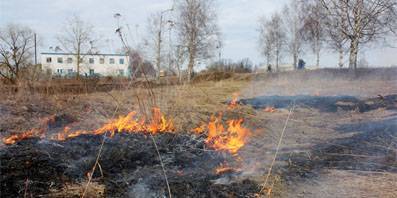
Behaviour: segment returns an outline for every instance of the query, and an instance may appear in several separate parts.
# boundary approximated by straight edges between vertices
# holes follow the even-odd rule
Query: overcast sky
[[[114,53],[115,49],[119,48],[120,44],[118,37],[114,32],[116,26],[116,22],[112,15],[119,12],[123,17],[121,21],[124,24],[128,24],[134,38],[141,37],[146,27],[147,17],[151,14],[155,12],[170,8],[172,5],[172,0],[0,0],[0,26],[3,27],[9,23],[14,23],[26,25],[35,30],[41,38],[41,52],[48,51],[48,47],[58,45],[55,36],[61,33],[62,27],[67,19],[74,15],[78,15],[83,19],[94,25],[97,35],[101,36],[102,46],[102,52],[107,53]],[[273,12],[281,9],[288,0],[218,0],[217,5],[219,24],[222,32],[224,45],[222,54],[223,58],[229,58],[235,60],[241,59],[247,57],[254,61],[254,63],[264,62],[258,50],[257,38],[258,36],[258,19],[262,16],[270,16]],[[371,48],[367,48],[361,52],[361,56],[366,58],[372,65],[380,65],[384,66],[397,65],[397,48],[387,48],[380,46],[371,46]],[[336,65],[337,58],[328,51],[323,51],[324,57],[321,64],[328,67]],[[310,56],[311,51],[307,51],[304,58],[309,65],[314,63],[314,58]],[[390,39],[389,44],[397,44],[396,39]],[[290,58],[286,57],[284,62],[288,62]],[[132,38],[129,43],[133,43]]]

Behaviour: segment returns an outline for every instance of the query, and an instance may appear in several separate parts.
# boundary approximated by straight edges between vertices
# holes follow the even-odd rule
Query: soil
[[[295,106],[287,125],[266,190],[272,189],[272,197],[397,197],[397,69],[375,69],[359,72],[358,76],[348,74],[344,71],[323,70],[252,76],[250,81],[223,80],[216,82],[198,82],[190,86],[156,88],[154,92],[161,100],[160,105],[167,114],[174,118],[180,134],[164,134],[156,137],[173,195],[179,197],[257,197],[271,166],[281,134],[291,108]],[[25,195],[57,197],[79,197],[87,181],[87,175],[95,161],[103,136],[82,136],[62,142],[33,139],[23,141],[11,146],[0,145],[1,169],[1,197],[21,197]],[[135,91],[99,93],[75,96],[58,96],[54,99],[26,100],[4,100],[0,102],[0,112],[6,119],[0,120],[0,131],[4,135],[44,125],[41,118],[55,116],[55,122],[45,122],[46,126],[57,132],[66,124],[78,129],[94,129],[102,124],[114,114],[115,109],[119,110],[116,115],[123,115],[136,107],[143,95],[136,101]],[[142,134],[119,135],[112,138],[106,138],[103,153],[99,163],[103,172],[96,170],[92,184],[96,197],[164,197],[168,195],[161,166],[150,136]],[[210,116],[220,111],[226,111],[228,102],[234,92],[239,92],[239,106],[223,117],[245,117],[244,125],[249,127],[252,133],[247,145],[240,150],[238,159],[225,153],[208,150],[200,137],[191,136],[187,131],[209,120]],[[225,160],[239,166],[239,171],[217,175],[212,171]],[[76,194],[70,192],[75,186],[79,186]],[[117,103],[124,104],[118,109]],[[269,112],[266,108],[275,110]]]
[[[254,82],[245,92],[245,97],[240,102],[253,108],[256,116],[265,121],[256,125],[260,130],[250,145],[245,148],[242,155],[247,159],[252,159],[263,166],[255,166],[255,172],[265,176],[274,156],[279,139],[290,109],[295,106],[294,110],[288,123],[278,156],[272,172],[281,178],[274,188],[274,197],[397,197],[397,167],[397,82],[394,78],[368,80],[365,85],[366,89],[354,89],[360,87],[361,79],[336,81],[307,79],[299,82],[282,77],[278,77],[264,82]],[[273,113],[265,112],[265,107],[274,107],[278,110]],[[256,151],[263,151],[259,153],[251,154]]]
[[[53,193],[62,190],[64,183],[77,183],[87,180],[87,174],[91,172],[103,138],[105,142],[99,163],[93,176],[95,182],[105,185],[105,197],[166,197],[168,193],[161,165],[151,138],[147,135],[141,134],[118,134],[112,138],[99,136],[85,135],[61,142],[48,140],[28,139],[0,150],[1,170],[2,174],[0,178],[2,197],[49,196]],[[214,171],[216,167],[225,162],[233,163],[234,158],[226,153],[205,150],[203,141],[192,136],[177,135],[169,133],[153,136],[158,147],[166,172],[173,197],[232,197],[253,196],[259,189],[259,185],[251,180],[247,180],[225,184],[221,184],[214,182],[223,177],[227,177],[227,173],[218,175]]]

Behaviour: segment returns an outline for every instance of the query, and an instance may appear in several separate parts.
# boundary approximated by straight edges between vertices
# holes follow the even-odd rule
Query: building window
[[[59,74],[63,74],[64,70],[62,69],[57,69],[57,73]]]
[[[67,72],[68,70],[68,74],[72,74],[73,73],[73,69],[68,69]]]
[[[124,64],[124,59],[122,58],[119,59],[119,64]]]
[[[89,75],[92,76],[96,73],[95,72],[94,69],[89,69]]]
[[[47,63],[51,63],[52,62],[52,58],[51,57],[47,57],[46,60]]]
[[[94,64],[94,58],[89,58],[89,62],[90,64]]]
[[[119,71],[119,76],[124,76],[124,71],[125,70],[121,69]]]
[[[73,58],[69,58],[71,57],[67,58],[67,63],[69,64],[73,63]]]
[[[63,58],[62,57],[58,57],[57,60],[58,63],[63,63]]]
[[[105,63],[105,59],[104,58],[100,58],[100,64],[104,64]]]
[[[114,64],[115,63],[115,59],[114,58],[110,58],[109,61],[110,64]]]

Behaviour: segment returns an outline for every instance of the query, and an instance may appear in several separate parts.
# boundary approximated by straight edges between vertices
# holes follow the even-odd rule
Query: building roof
[[[53,52],[45,52],[40,54],[45,55],[77,55],[74,53],[65,53],[61,52],[63,53]],[[84,55],[99,56],[128,56],[125,54],[83,54],[83,53],[80,55]]]

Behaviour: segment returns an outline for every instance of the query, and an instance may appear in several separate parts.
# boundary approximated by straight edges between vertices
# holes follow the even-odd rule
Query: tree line
[[[357,69],[358,55],[359,50],[369,43],[375,43],[391,36],[395,36],[396,31],[397,9],[397,0],[297,0],[295,1],[290,1],[283,9],[272,14],[270,18],[261,17],[259,24],[259,44],[260,50],[268,65],[274,64],[277,70],[282,59],[289,55],[293,61],[293,66],[296,70],[298,58],[303,56],[304,47],[308,46],[316,57],[316,67],[320,67],[321,53],[323,49],[329,49],[339,54],[338,66],[342,68],[344,65],[344,55],[348,52],[349,69],[353,70]]]
[[[349,68],[353,70],[357,68],[358,51],[366,44],[379,41],[386,38],[392,34],[396,34],[397,14],[397,0],[291,0],[282,10],[275,12],[269,17],[261,17],[259,21],[259,43],[260,51],[268,65],[273,64],[278,71],[280,64],[285,57],[289,56],[295,69],[306,48],[311,49],[316,58],[316,66],[320,68],[321,52],[326,49],[330,49],[339,54],[339,67],[343,67],[345,53],[349,53]],[[185,80],[190,81],[199,65],[211,60],[219,54],[219,60],[209,64],[211,70],[216,67],[229,68],[248,68],[252,65],[247,59],[228,67],[229,61],[221,61],[220,56],[220,51],[223,46],[221,33],[218,23],[216,0],[175,0],[171,8],[154,13],[148,18],[145,34],[142,38],[135,37],[136,42],[131,42],[133,36],[129,25],[120,23],[122,15],[118,13],[113,15],[117,25],[114,31],[123,47],[119,51],[128,55],[130,59],[131,77],[133,78],[153,73],[159,80],[161,69],[179,76],[180,81]],[[11,24],[0,29],[0,76],[15,84],[22,70],[33,65],[32,60],[35,33],[32,29],[19,25]],[[67,21],[57,39],[59,45],[58,49],[75,55],[77,62],[76,66],[77,76],[80,76],[81,62],[85,54],[92,54],[99,53],[98,44],[100,40],[95,35],[94,27],[76,16]],[[251,69],[242,69],[248,71]]]

